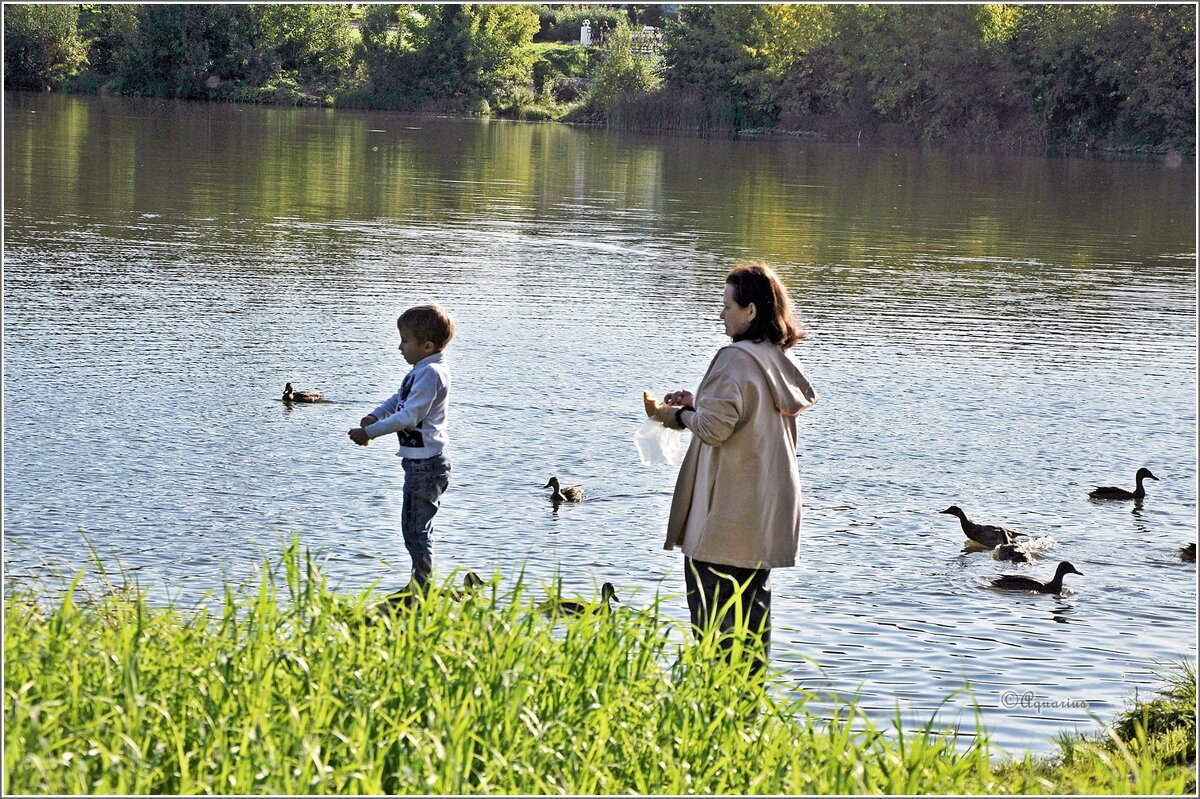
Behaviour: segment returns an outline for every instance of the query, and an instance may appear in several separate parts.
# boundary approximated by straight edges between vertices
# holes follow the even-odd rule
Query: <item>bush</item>
[[[279,73],[261,86],[239,86],[225,92],[224,97],[231,101],[278,105],[309,106],[332,105],[323,98],[306,91],[298,84],[293,75],[286,73]]]
[[[586,92],[586,82],[583,78],[563,77],[556,77],[549,86],[551,95],[556,102],[565,103],[572,103],[583,97]]]

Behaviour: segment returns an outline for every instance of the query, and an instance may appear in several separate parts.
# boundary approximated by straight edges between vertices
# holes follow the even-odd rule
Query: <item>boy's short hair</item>
[[[420,341],[432,341],[439,350],[445,348],[454,336],[455,326],[453,319],[445,309],[436,304],[426,304],[412,307],[403,312],[397,319],[397,327],[410,332]]]

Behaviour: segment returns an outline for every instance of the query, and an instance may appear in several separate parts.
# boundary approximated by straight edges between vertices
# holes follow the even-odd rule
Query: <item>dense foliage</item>
[[[77,10],[70,6],[32,5],[4,5],[4,88],[20,88],[40,90],[61,84],[85,63],[84,46],[79,34]]]
[[[889,140],[1028,144],[1041,147],[1102,147],[1155,152],[1195,152],[1195,6],[1188,4],[722,4],[642,5],[393,4],[205,5],[9,5],[4,6],[5,87],[121,93],[183,98],[347,105],[404,110],[495,111],[525,116],[536,105],[543,118],[585,119],[632,127],[730,132],[758,129],[814,132],[838,137]],[[650,49],[630,45],[644,23],[660,26],[663,39]],[[586,48],[576,44],[584,18],[606,41]],[[594,53],[596,57],[566,58],[567,46]]]

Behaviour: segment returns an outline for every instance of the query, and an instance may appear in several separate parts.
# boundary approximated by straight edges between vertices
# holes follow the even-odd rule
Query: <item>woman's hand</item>
[[[669,393],[664,397],[665,404],[675,407],[694,406],[695,402],[694,396],[691,391],[683,390]]]

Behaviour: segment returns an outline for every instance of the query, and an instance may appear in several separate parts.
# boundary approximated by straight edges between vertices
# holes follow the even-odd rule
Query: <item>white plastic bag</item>
[[[681,431],[670,429],[653,419],[646,419],[634,434],[634,442],[642,462],[647,466],[676,465],[680,458],[680,441],[682,437]]]

